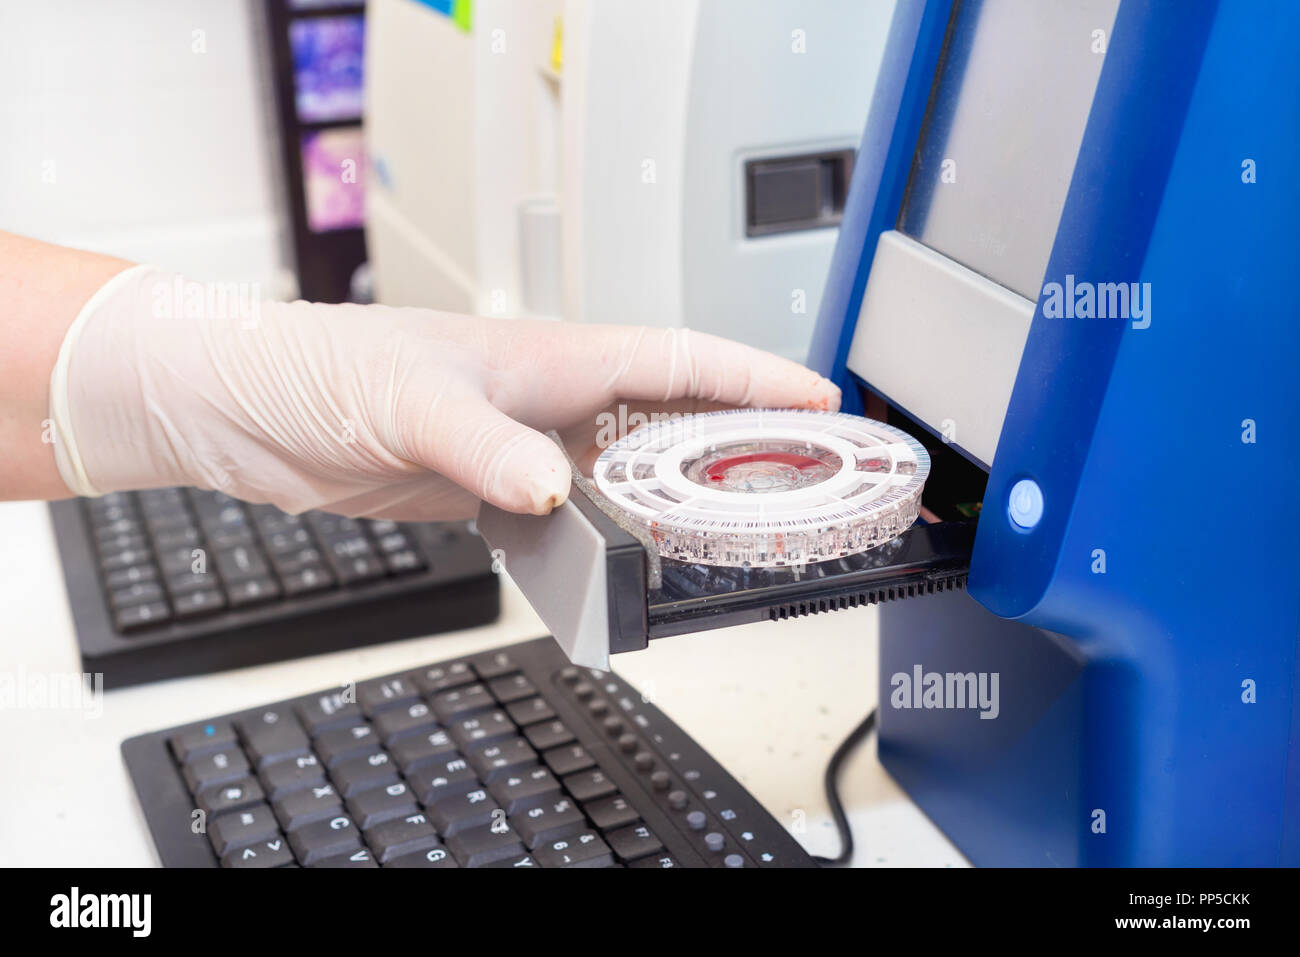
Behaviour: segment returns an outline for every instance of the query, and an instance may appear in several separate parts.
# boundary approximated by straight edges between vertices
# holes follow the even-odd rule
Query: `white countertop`
[[[98,710],[52,710],[31,701],[0,704],[0,866],[150,866],[157,862],[119,754],[120,742],[133,735],[302,694],[350,680],[393,672],[545,634],[546,630],[513,584],[505,580],[501,618],[490,626],[266,665],[106,692]],[[693,736],[814,854],[836,854],[839,845],[822,789],[824,767],[836,746],[876,702],[877,614],[868,607],[775,624],[764,623],[659,640],[643,652],[615,657],[614,668]],[[14,681],[80,672],[79,658],[47,511],[43,503],[0,503],[0,675]],[[840,788],[854,830],[856,866],[965,866],[965,859],[904,794],[877,762],[873,738],[846,762]]]

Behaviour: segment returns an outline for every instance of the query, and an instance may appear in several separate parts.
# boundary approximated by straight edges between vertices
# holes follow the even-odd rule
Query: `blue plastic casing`
[[[1150,321],[1046,317],[1038,301],[989,480],[966,595],[926,599],[882,608],[880,755],[889,770],[975,863],[1133,865],[1300,865],[1300,709],[1295,708],[1300,624],[1300,382],[1300,191],[1292,173],[1300,142],[1300,66],[1292,38],[1300,34],[1300,4],[1121,1],[1044,282],[1149,282]],[[894,227],[953,6],[949,0],[899,4],[858,160],[809,362],[844,388],[848,410],[861,411],[862,386],[844,367],[878,235]],[[891,677],[918,664],[926,671],[999,674],[1000,709],[994,721],[969,710],[892,708]],[[1010,490],[1026,479],[1041,490],[1042,516],[1028,528],[1012,519]]]

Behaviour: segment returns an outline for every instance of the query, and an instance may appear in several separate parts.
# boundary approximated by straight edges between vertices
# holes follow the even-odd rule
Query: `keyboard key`
[[[374,726],[386,745],[403,736],[433,729],[435,721],[431,708],[424,701],[415,701],[404,706],[382,711],[374,717]]]
[[[571,836],[557,840],[543,843],[534,849],[534,856],[543,867],[601,867],[610,866],[614,863],[612,853],[608,845],[593,831],[585,830]]]
[[[553,841],[578,833],[587,827],[586,819],[575,803],[568,797],[557,796],[558,798],[516,813],[509,818],[510,823],[520,835],[527,847],[535,849],[540,843]]]
[[[347,798],[368,789],[386,786],[398,779],[398,768],[388,753],[380,751],[350,758],[340,762],[330,769],[330,775],[342,795]]]
[[[83,500],[91,519],[93,525],[97,526],[138,514],[134,499],[128,492],[113,492],[97,498]]]
[[[182,763],[199,754],[220,749],[237,743],[233,726],[224,722],[207,724],[195,729],[175,734],[170,738],[170,744],[173,755]]]
[[[148,550],[148,544],[143,534],[120,534],[100,539],[97,544],[101,556],[129,550],[142,552]]]
[[[190,513],[182,507],[157,511],[147,510],[144,514],[144,522],[153,534],[153,541],[160,545],[171,535],[180,532],[198,532],[198,527],[190,517]],[[177,542],[178,545],[188,545],[192,542]]]
[[[285,709],[269,709],[253,716],[237,720],[236,727],[243,739],[246,752],[257,766],[261,767],[309,753],[310,742],[293,712]]]
[[[364,830],[366,843],[373,848],[380,863],[387,864],[399,857],[441,846],[435,830],[423,813],[414,813],[404,817],[383,822]]]
[[[402,737],[393,742],[389,748],[390,752],[399,765],[403,773],[409,775],[415,770],[434,763],[443,756],[456,753],[455,745],[445,730],[439,729],[423,734]]]
[[[175,600],[180,596],[186,595],[198,591],[218,591],[219,581],[214,574],[193,572],[188,568],[188,561],[184,570],[167,574],[165,584],[169,595]]]
[[[224,608],[227,604],[225,595],[214,589],[196,589],[186,593],[174,596],[172,602],[175,615],[178,619],[186,619],[217,612]]]
[[[228,584],[227,588],[229,604],[233,607],[242,607],[272,600],[280,596],[281,590],[277,582],[268,576],[260,578],[252,578]]]
[[[368,716],[373,716],[383,710],[412,702],[418,699],[419,693],[413,682],[400,677],[362,682],[357,687],[357,702]]]
[[[262,768],[259,773],[264,788],[270,800],[275,801],[291,793],[325,782],[324,767],[315,754],[305,754],[285,761],[272,764]]]
[[[426,563],[421,555],[412,548],[400,551],[384,554],[382,559],[388,573],[395,576],[409,574],[419,571],[426,567]]]
[[[92,520],[92,525],[98,542],[123,534],[132,535],[141,534],[144,530],[140,521],[124,511],[119,510],[116,517],[111,520],[104,520],[96,519]]]
[[[339,815],[342,811],[342,800],[334,786],[329,783],[322,783],[305,789],[292,792],[274,801],[273,806],[278,820],[285,831],[291,833],[310,823]]]
[[[376,535],[376,542],[381,553],[390,554],[408,550],[412,547],[409,537],[399,529],[376,532],[372,524],[371,532]]]
[[[255,539],[253,533],[249,528],[240,526],[205,526],[204,531],[206,540],[213,549],[220,551],[236,548],[245,548],[252,549],[255,545]]]
[[[251,769],[243,752],[236,747],[228,747],[193,757],[184,764],[183,773],[191,793],[195,794],[212,785],[224,783],[248,777]]]
[[[202,548],[180,547],[182,548],[162,549],[158,550],[157,561],[165,579],[179,579],[186,575],[195,575],[202,576],[205,587],[210,587],[220,581],[214,570],[206,566],[206,550]]]
[[[198,532],[198,527],[187,511],[182,507],[155,511],[151,509],[146,511],[144,519],[158,547],[171,547],[184,544],[194,544],[194,540],[186,541],[183,532]],[[168,540],[174,537],[180,539],[169,545]]]
[[[148,563],[142,563],[119,569],[108,575],[106,579],[107,585],[110,589],[117,589],[126,587],[132,584],[155,581],[159,578],[154,564]]]
[[[137,549],[114,549],[101,555],[101,565],[106,571],[111,572],[117,571],[149,561],[153,556],[148,550],[141,548]]]
[[[633,759],[633,763],[636,769],[644,774],[648,774],[656,769],[657,763],[652,753],[645,750],[635,752]]]
[[[276,819],[270,807],[262,803],[215,817],[208,825],[208,836],[218,856],[223,857],[231,850],[247,846],[256,842],[270,840],[280,834]]]
[[[444,761],[440,761],[429,767],[422,768],[409,775],[409,780],[413,790],[422,805],[429,806],[446,797],[465,793],[480,787],[480,781],[466,760],[453,752],[453,756]]]
[[[614,794],[588,803],[582,808],[600,831],[608,831],[635,823],[640,820],[640,814],[622,795]]]
[[[164,602],[151,602],[149,603],[130,606],[117,611],[114,616],[115,625],[119,632],[125,633],[164,623],[171,618],[171,611]]]
[[[273,555],[282,555],[300,550],[314,545],[314,541],[308,531],[300,526],[295,528],[286,526],[273,530],[268,533],[265,527],[259,524],[259,528],[263,533],[263,544],[268,552]]]
[[[636,824],[606,834],[606,838],[612,850],[621,860],[632,861],[664,850],[662,842],[645,824]]]
[[[290,844],[298,861],[307,867],[332,857],[349,853],[361,847],[361,834],[348,816],[341,814],[330,818],[318,820],[298,828],[290,836]]]
[[[363,831],[385,821],[417,813],[416,800],[411,788],[406,782],[396,781],[384,787],[366,790],[349,798],[346,805],[354,820]]]
[[[561,720],[551,720],[544,724],[528,726],[524,731],[524,735],[538,751],[546,751],[571,742],[575,740],[575,736]]]
[[[437,846],[424,851],[398,857],[386,863],[386,867],[445,868],[459,868],[458,864],[445,847]]]
[[[248,511],[258,529],[267,537],[282,531],[303,528],[303,520],[301,516],[292,515],[272,505],[266,504],[249,504]]]
[[[428,816],[440,835],[447,837],[467,828],[490,825],[501,816],[500,809],[484,789],[476,789],[460,794],[442,798],[428,807]]]
[[[351,696],[342,691],[320,695],[305,703],[298,706],[298,714],[309,734],[315,737],[330,729],[359,723],[363,716],[361,711]]]
[[[229,851],[221,860],[222,867],[230,868],[273,868],[293,864],[294,860],[286,838],[279,836],[272,839]]]
[[[506,707],[506,711],[514,722],[522,727],[527,726],[554,719],[556,714],[549,704],[540,696],[513,702]]]
[[[206,788],[198,793],[196,800],[197,807],[204,811],[210,819],[228,812],[242,809],[264,802],[266,797],[262,788],[257,780],[251,777]]]
[[[538,756],[531,746],[521,737],[513,737],[500,741],[471,747],[467,753],[471,765],[482,780],[487,783],[537,764]]]
[[[374,859],[370,850],[363,847],[343,854],[318,860],[310,866],[320,868],[375,868],[379,866]]]
[[[379,739],[372,726],[367,724],[355,724],[349,727],[334,729],[321,734],[314,742],[315,751],[321,759],[331,769],[343,760],[361,754],[376,751],[379,746]]]
[[[531,854],[524,854],[523,856],[511,857],[498,860],[482,866],[489,868],[499,868],[526,869],[539,868],[540,864],[536,860]]]
[[[238,545],[232,548],[221,548],[216,551],[215,559],[218,572],[223,580],[229,586],[242,581],[268,578],[270,573],[270,567],[258,548],[244,545]]]
[[[114,608],[122,609],[141,604],[162,602],[164,595],[162,588],[155,582],[140,582],[110,592],[109,599]]]
[[[662,869],[679,868],[683,865],[669,854],[662,854],[656,856],[643,858],[628,864],[628,868],[649,869]]]
[[[345,558],[335,556],[333,568],[339,580],[345,585],[386,577],[386,570],[384,564],[378,557],[372,554],[368,554]]]
[[[542,756],[546,764],[559,776],[563,776],[593,767],[595,763],[584,747],[576,744],[545,751]]]
[[[506,650],[489,653],[473,659],[474,666],[480,677],[485,680],[489,680],[519,671],[519,666]]]
[[[489,689],[501,704],[505,704],[535,696],[538,692],[536,688],[528,678],[521,674],[514,674],[492,680],[488,683]]]
[[[279,569],[284,590],[287,596],[291,597],[333,588],[335,584],[334,576],[322,565],[308,564],[303,567],[287,571]]]
[[[187,547],[191,548],[204,545],[204,541],[197,527],[191,524],[178,523],[169,527],[150,526],[154,534],[155,545],[160,549],[169,549]]]
[[[500,860],[524,855],[524,848],[519,836],[503,821],[499,824],[480,824],[462,829],[447,838],[446,846],[464,867],[482,867]]]
[[[251,527],[245,505],[227,496],[223,501],[209,501],[203,502],[191,499],[201,527],[214,541],[220,538],[239,541],[242,536],[251,536]]]
[[[617,790],[613,782],[597,767],[589,770],[570,775],[563,778],[563,783],[565,787],[581,804],[613,793]]]
[[[331,587],[334,585],[334,574],[325,567],[323,554],[316,547],[307,547],[296,551],[282,554],[271,554],[271,561],[277,573],[283,578],[302,573],[310,569],[319,571],[328,575]]]
[[[455,721],[496,707],[496,703],[485,685],[476,683],[436,694],[432,699],[433,710],[440,723],[448,726]]]
[[[360,533],[362,527],[359,520],[326,512],[310,512],[305,516],[315,533],[321,538],[343,535],[355,535]]]
[[[415,679],[423,694],[432,696],[451,689],[476,682],[478,677],[470,665],[464,661],[445,665],[430,667],[416,674]]]
[[[468,750],[472,745],[489,743],[502,740],[517,734],[517,729],[504,711],[494,711],[455,721],[449,725],[449,733],[462,752]]]
[[[102,541],[126,534],[139,534],[144,532],[144,527],[139,521],[122,512],[117,518],[110,521],[100,521],[91,525],[95,530],[95,541]]]
[[[544,804],[561,796],[561,785],[549,769],[542,767],[535,767],[524,771],[501,777],[489,786],[490,793],[511,816],[523,810]]]

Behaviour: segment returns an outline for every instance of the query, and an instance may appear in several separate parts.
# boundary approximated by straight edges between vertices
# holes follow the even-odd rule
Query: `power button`
[[[1013,524],[1027,530],[1035,527],[1042,518],[1044,510],[1044,501],[1041,489],[1037,483],[1031,479],[1021,479],[1014,484],[1010,492],[1007,508],[1008,516]]]

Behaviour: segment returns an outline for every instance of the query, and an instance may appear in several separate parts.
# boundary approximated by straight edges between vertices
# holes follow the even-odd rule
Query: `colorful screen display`
[[[359,227],[364,225],[364,139],[361,127],[339,127],[305,133],[301,140],[301,159],[308,229],[320,232]]]
[[[301,123],[323,122],[360,118],[363,106],[363,72],[364,20],[360,15],[303,19],[292,22],[289,28],[293,65],[296,113]]]

